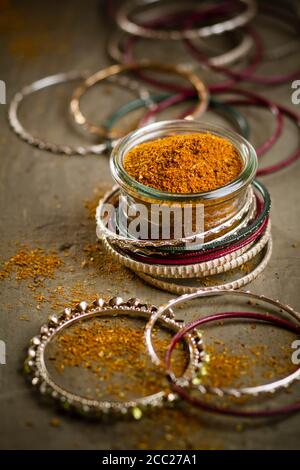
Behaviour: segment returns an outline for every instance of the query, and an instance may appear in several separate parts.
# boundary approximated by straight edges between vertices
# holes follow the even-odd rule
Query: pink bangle
[[[256,150],[258,156],[262,155],[272,148],[272,147],[277,141],[282,134],[283,126],[283,117],[281,112],[278,107],[269,101],[263,98],[259,97],[259,99],[252,96],[247,101],[241,100],[231,100],[226,102],[232,104],[236,104],[253,105],[267,107],[276,119],[276,127],[272,135],[259,147]],[[178,94],[180,95],[175,95],[157,104],[150,110],[144,115],[139,124],[139,128],[144,125],[154,116],[158,113],[166,109],[171,106],[182,102],[190,98],[192,94]],[[183,113],[178,117],[181,119],[190,113],[190,111],[194,108],[190,108]]]
[[[295,122],[296,126],[300,129],[300,115],[294,112],[288,108],[282,105],[273,103],[273,102],[251,91],[243,89],[236,88],[232,88],[229,93],[245,96],[248,98],[252,98],[257,101],[255,103],[259,105],[264,103],[271,108],[271,105],[275,111],[276,108],[279,113],[284,114]],[[274,173],[280,170],[289,166],[300,158],[300,147],[299,147],[287,157],[280,162],[263,168],[260,168],[257,172],[257,176],[262,176]],[[233,101],[231,99],[227,102],[231,103]]]
[[[166,355],[166,364],[167,370],[170,370],[171,356],[174,349],[177,344],[183,336],[192,330],[202,325],[212,322],[220,321],[226,319],[254,319],[268,322],[292,332],[299,334],[300,332],[300,328],[287,320],[279,318],[273,315],[267,314],[263,314],[252,312],[223,312],[220,313],[204,317],[188,324],[173,337]],[[181,386],[175,381],[172,374],[168,374],[173,390],[182,398],[191,404],[206,411],[228,416],[256,418],[280,415],[295,412],[300,410],[300,401],[296,402],[290,405],[279,407],[274,409],[254,410],[241,410],[212,405],[191,395]]]

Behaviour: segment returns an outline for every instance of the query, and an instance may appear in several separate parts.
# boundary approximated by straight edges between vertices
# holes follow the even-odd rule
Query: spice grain
[[[140,144],[127,153],[124,159],[124,167],[128,174],[142,184],[162,191],[173,193],[200,193],[214,190],[231,182],[240,174],[243,168],[242,158],[234,145],[228,140],[209,133],[196,133],[198,134],[178,135],[170,136]]]

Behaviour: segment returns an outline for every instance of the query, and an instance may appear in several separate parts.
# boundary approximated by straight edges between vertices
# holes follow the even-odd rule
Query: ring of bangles
[[[201,116],[206,110],[208,102],[208,93],[204,83],[200,80],[196,74],[186,68],[174,65],[152,62],[146,60],[139,63],[122,65],[113,65],[97,72],[86,79],[74,92],[70,104],[70,108],[71,114],[77,124],[84,127],[89,133],[98,135],[104,138],[108,138],[112,139],[121,137],[125,134],[124,132],[110,131],[103,125],[96,125],[90,122],[82,113],[80,106],[80,102],[83,96],[91,87],[109,77],[118,75],[123,72],[127,72],[145,70],[159,71],[172,73],[189,81],[192,85],[198,97],[199,101],[194,111],[190,117],[191,119]]]
[[[254,46],[254,53],[250,60],[250,63],[243,68],[242,73],[248,76],[254,73],[256,69],[261,62],[263,57],[263,46],[260,37],[252,27],[246,27],[245,32]],[[142,72],[137,72],[138,77],[144,81],[152,85],[171,92],[180,93],[191,93],[191,89],[175,84],[166,82],[150,76]],[[119,51],[122,57],[121,63],[136,63],[133,52],[133,46],[138,41],[139,37],[129,37],[125,43],[123,53]],[[210,92],[219,91],[224,91],[235,85],[240,79],[236,77],[231,77],[230,80],[214,84],[209,85],[208,88]]]
[[[100,155],[111,148],[116,142],[116,140],[111,141],[108,140],[99,144],[84,146],[74,146],[63,144],[52,143],[40,138],[36,137],[25,129],[19,118],[19,109],[24,99],[34,93],[49,87],[74,81],[83,80],[88,77],[88,73],[84,72],[73,71],[65,73],[61,73],[45,77],[34,82],[26,86],[14,95],[9,106],[8,113],[9,123],[16,134],[23,140],[29,144],[40,149],[54,153],[68,155],[77,155],[84,156],[88,154]],[[115,84],[128,88],[138,94],[144,102],[145,106],[150,106],[152,104],[148,91],[139,85],[139,83],[126,77],[122,77],[122,80],[118,79]]]
[[[185,245],[187,239],[173,240],[142,240],[130,238],[116,233],[110,230],[103,218],[104,210],[106,204],[114,206],[113,200],[118,196],[119,188],[115,187],[101,199],[96,211],[97,233],[99,237],[104,235],[111,245],[115,245],[136,253],[149,253],[148,249],[161,254],[164,250],[167,256],[174,254],[178,255],[183,254],[186,258],[187,252],[192,251],[191,257],[195,254],[210,254],[217,250],[224,249],[234,243],[237,244],[244,242],[251,236],[265,223],[269,216],[271,204],[270,194],[262,183],[255,180],[252,185],[254,190],[258,192],[262,200],[257,199],[258,204],[257,211],[254,218],[248,225],[221,239],[212,241],[205,244],[205,249],[203,249],[203,244],[193,246],[193,248]],[[114,216],[114,212],[108,216]]]
[[[112,247],[108,241],[103,237],[102,239],[104,247],[111,257],[119,263],[136,272],[140,272],[154,276],[159,276],[172,279],[184,278],[185,279],[190,278],[205,277],[212,276],[234,270],[255,258],[264,248],[270,239],[270,223],[261,237],[255,243],[251,242],[239,249],[231,253],[223,255],[215,259],[192,264],[187,264],[165,265],[164,263],[158,264],[152,264],[145,262],[137,261],[122,251],[120,248]]]
[[[51,315],[47,323],[42,326],[39,334],[32,339],[24,366],[25,371],[29,376],[31,384],[43,395],[51,398],[57,402],[64,408],[88,416],[101,417],[108,414],[123,415],[134,414],[134,409],[145,410],[160,407],[165,404],[174,402],[177,398],[176,394],[163,390],[151,395],[127,401],[104,401],[83,397],[63,388],[52,378],[47,366],[45,355],[49,343],[66,328],[76,323],[93,318],[124,316],[149,320],[150,315],[158,308],[154,306],[142,303],[137,299],[133,298],[126,301],[119,297],[115,297],[106,302],[101,298],[91,304],[83,301],[74,308],[66,308],[61,316]],[[194,378],[202,365],[204,354],[201,339],[197,333],[187,334],[184,340],[190,358],[183,374],[188,380]],[[168,312],[160,318],[160,325],[169,330],[177,332],[183,327],[183,323],[175,320],[172,310]]]
[[[236,416],[245,416],[254,417],[273,416],[300,409],[300,403],[272,410],[248,411],[242,411],[211,405],[190,395],[183,387],[189,387],[189,390],[196,390],[201,394],[215,395],[219,397],[230,396],[237,398],[244,396],[257,396],[261,394],[273,394],[275,391],[286,388],[295,381],[300,379],[300,367],[295,371],[283,378],[261,385],[235,388],[237,387],[224,388],[205,385],[201,380],[201,376],[191,380],[189,384],[176,378],[170,368],[170,362],[172,353],[177,343],[183,338],[186,333],[193,331],[200,326],[212,322],[220,321],[226,319],[253,319],[268,322],[272,324],[296,333],[300,333],[299,320],[300,322],[300,314],[291,307],[283,304],[278,300],[274,300],[270,298],[252,293],[249,291],[230,291],[218,288],[205,291],[199,290],[192,294],[181,296],[168,302],[151,315],[145,329],[145,340],[147,349],[153,363],[162,366],[162,362],[158,357],[152,341],[152,332],[156,322],[164,312],[176,306],[194,299],[215,296],[233,295],[237,297],[245,297],[249,299],[265,303],[280,310],[296,321],[298,325],[280,317],[280,315],[269,314],[263,314],[251,312],[226,312],[203,317],[190,323],[173,337],[168,349],[165,362],[166,372],[175,392],[190,403],[199,407],[207,411],[213,411],[222,414],[226,414]]]
[[[241,135],[245,138],[249,138],[249,125],[245,117],[234,108],[225,104],[222,102],[210,96],[209,103],[209,108],[217,113],[225,116],[234,125]],[[145,99],[140,98],[132,101],[124,105],[112,114],[110,116],[105,122],[105,126],[110,129],[114,126],[117,121],[129,113],[145,106]],[[154,104],[159,103],[174,96],[168,93],[165,94],[151,95],[151,100]],[[146,120],[146,116],[145,115],[139,125],[143,125]],[[153,104],[150,108],[157,108]],[[189,114],[191,113],[185,113],[185,116]],[[150,120],[147,116],[147,122]],[[191,99],[190,97],[183,99]]]
[[[234,31],[227,34],[238,36],[238,43],[231,50],[215,55],[209,59],[213,65],[230,65],[247,55],[253,47],[253,40],[251,36],[244,31],[240,30],[238,31]],[[118,63],[126,63],[131,62],[129,51],[131,51],[134,44],[138,38],[130,36],[124,38],[124,36],[120,34],[120,30],[115,30],[108,40],[107,51],[110,57],[111,58]],[[122,39],[126,39],[127,44],[128,42],[127,51],[123,51],[122,44]],[[148,25],[154,24],[158,25],[159,21],[155,19],[155,22],[147,22]],[[186,63],[182,63],[182,65],[190,65],[190,61]]]
[[[173,30],[155,29],[137,24],[130,19],[132,13],[135,9],[143,6],[154,5],[158,4],[158,0],[151,0],[146,2],[145,0],[135,0],[133,1],[129,1],[123,4],[116,13],[116,21],[120,28],[128,33],[133,35],[147,38],[166,39],[178,40],[184,38],[205,38],[214,35],[218,35],[228,31],[231,31],[245,25],[255,16],[257,10],[256,3],[252,0],[239,0],[239,3],[245,7],[245,11],[238,13],[234,17],[219,23],[201,27],[185,29]],[[208,11],[215,12],[216,6],[208,7]],[[184,2],[184,7],[187,8],[192,5],[187,2]],[[227,6],[225,1],[225,10]],[[195,7],[195,3],[191,6]],[[218,6],[218,10],[220,10],[220,6]]]

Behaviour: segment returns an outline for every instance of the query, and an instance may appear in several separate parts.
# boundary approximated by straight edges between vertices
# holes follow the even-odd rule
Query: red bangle
[[[283,118],[282,114],[277,105],[274,104],[266,99],[256,98],[252,96],[247,101],[241,100],[230,100],[226,103],[235,104],[251,105],[267,107],[276,119],[276,127],[272,135],[259,147],[256,150],[258,156],[262,155],[272,148],[272,147],[277,141],[282,134],[283,126]],[[158,113],[166,109],[171,106],[182,102],[190,98],[191,98],[191,94],[180,94],[178,95],[174,95],[155,105],[154,108],[149,111],[144,115],[139,124],[139,128],[144,125],[154,116]],[[181,119],[190,114],[192,107],[187,110],[178,117]]]
[[[273,315],[267,314],[263,314],[252,312],[223,312],[220,313],[204,317],[188,324],[173,337],[166,354],[166,366],[169,371],[170,368],[171,356],[174,349],[177,344],[184,335],[194,329],[202,325],[212,322],[220,321],[226,319],[254,319],[268,322],[292,332],[299,334],[300,332],[300,328],[287,320],[279,318]],[[300,410],[300,403],[299,401],[286,406],[279,407],[274,409],[253,410],[240,410],[231,408],[212,405],[189,394],[186,389],[174,382],[173,378],[169,375],[172,388],[179,396],[194,406],[200,408],[205,411],[212,412],[223,415],[242,417],[256,418],[274,416],[286,414],[298,411]]]
[[[275,110],[277,108],[278,112],[285,115],[294,121],[299,130],[300,128],[300,115],[294,112],[288,108],[282,105],[273,103],[273,102],[251,91],[243,89],[235,88],[231,88],[230,93],[244,96],[256,100],[258,105],[263,104],[270,107],[273,106]],[[257,171],[257,176],[265,176],[263,175],[271,174],[289,166],[300,158],[300,146],[287,157],[278,163],[262,168]],[[230,99],[228,102],[232,102]]]

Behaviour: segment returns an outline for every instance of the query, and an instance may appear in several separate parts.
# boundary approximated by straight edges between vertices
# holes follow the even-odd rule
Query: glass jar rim
[[[228,196],[238,191],[243,187],[252,182],[255,176],[258,165],[257,157],[255,149],[249,141],[235,132],[207,122],[202,122],[195,120],[179,119],[177,120],[160,121],[145,126],[130,133],[119,141],[112,151],[110,162],[111,173],[115,181],[124,189],[129,188],[134,189],[146,197],[152,197],[156,199],[176,201],[183,201],[187,199],[201,199],[212,200]],[[123,165],[123,157],[134,147],[142,143],[164,137],[164,131],[167,135],[168,130],[172,135],[179,134],[184,135],[185,131],[188,133],[210,133],[228,140],[236,147],[243,161],[244,165],[243,169],[239,175],[233,180],[225,185],[210,191],[198,193],[173,193],[159,190],[141,183],[127,173]],[[156,135],[160,133],[163,135]]]

